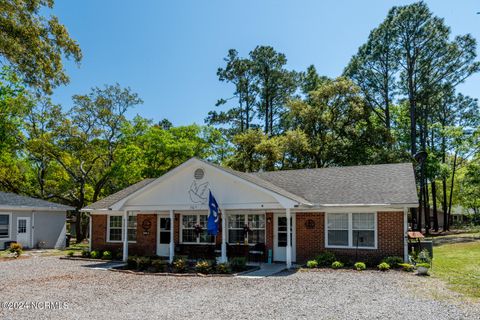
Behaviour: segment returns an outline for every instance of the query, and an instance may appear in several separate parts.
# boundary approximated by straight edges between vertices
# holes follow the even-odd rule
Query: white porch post
[[[408,208],[406,207],[404,207],[404,262],[408,262]]]
[[[93,251],[92,250],[92,215],[93,214],[89,213],[89,252]]]
[[[172,263],[174,258],[174,211],[172,208],[170,211],[170,234],[169,253],[169,262]]]
[[[123,229],[123,261],[126,262],[128,258],[128,211],[125,210],[124,212],[123,219],[123,225],[122,223]]]
[[[223,263],[227,262],[227,255],[226,242],[227,232],[226,225],[227,215],[225,210],[221,210],[222,216],[222,234],[221,253],[221,262]]]
[[[286,263],[287,269],[290,269],[292,264],[292,254],[291,249],[292,251],[291,244],[291,212],[290,208],[286,208],[287,229],[287,237],[286,256]]]

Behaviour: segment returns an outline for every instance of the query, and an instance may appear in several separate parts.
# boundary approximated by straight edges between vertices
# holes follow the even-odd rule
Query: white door
[[[287,222],[286,215],[285,214],[281,215],[275,215],[274,222],[274,261],[286,261],[287,232]],[[296,261],[296,257],[295,250],[296,246],[295,233],[295,216],[293,213],[291,216],[291,235],[292,257],[292,261]]]
[[[31,232],[30,223],[30,217],[21,217],[17,218],[17,229],[16,240],[17,242],[22,244],[23,247],[30,247],[30,230]]]
[[[170,232],[171,223],[170,218],[167,216],[160,216],[159,214],[158,218],[157,231],[158,229],[157,236],[157,254],[158,256],[167,257],[169,256],[169,249],[171,230]]]

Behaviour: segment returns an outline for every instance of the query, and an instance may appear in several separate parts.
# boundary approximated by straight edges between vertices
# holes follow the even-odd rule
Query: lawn
[[[475,241],[471,242],[446,244],[434,248],[434,255],[432,275],[446,281],[451,289],[469,296],[480,298],[480,241]]]

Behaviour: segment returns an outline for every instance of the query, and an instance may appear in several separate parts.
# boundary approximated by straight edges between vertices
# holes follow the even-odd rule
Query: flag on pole
[[[216,200],[210,190],[209,195],[209,214],[207,224],[207,231],[209,235],[217,236],[218,232],[219,212],[218,204]]]

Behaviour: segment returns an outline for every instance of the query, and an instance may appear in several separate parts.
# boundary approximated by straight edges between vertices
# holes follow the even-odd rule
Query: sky
[[[128,116],[140,115],[158,122],[167,117],[174,125],[203,124],[208,111],[216,109],[215,102],[220,98],[229,98],[234,90],[231,85],[218,81],[216,70],[224,65],[223,59],[231,48],[237,49],[241,55],[245,56],[258,45],[268,45],[285,54],[288,60],[287,68],[302,72],[313,63],[319,74],[331,77],[339,76],[360,45],[365,42],[370,31],[381,23],[392,6],[408,4],[415,1],[361,0],[296,1],[268,0],[217,1],[155,0],[57,0],[54,9],[46,14],[55,14],[67,28],[73,38],[79,42],[83,52],[83,59],[80,66],[66,61],[65,66],[71,80],[69,84],[57,88],[53,95],[54,102],[60,103],[66,109],[71,108],[71,95],[88,93],[92,87],[118,83],[137,92],[144,102],[132,110]],[[480,1],[466,0],[436,0],[426,1],[434,14],[445,19],[446,24],[451,27],[453,35],[470,33],[480,41]],[[460,86],[458,90],[475,98],[480,98],[480,75],[476,74]]]

